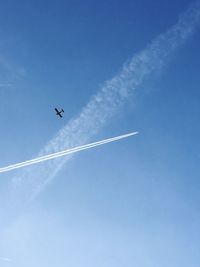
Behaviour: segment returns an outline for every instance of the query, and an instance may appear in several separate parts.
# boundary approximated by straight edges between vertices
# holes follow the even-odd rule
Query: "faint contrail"
[[[38,156],[41,156],[63,150],[67,147],[75,147],[87,142],[102,129],[127,101],[131,99],[132,94],[142,86],[147,79],[151,78],[152,74],[162,69],[168,62],[170,57],[176,49],[183,45],[194,32],[200,21],[200,0],[190,6],[179,18],[177,23],[163,33],[154,38],[151,43],[147,45],[145,49],[135,54],[121,69],[113,78],[105,82],[99,92],[90,99],[87,105],[83,108],[78,116],[69,121],[47,144],[40,152]],[[25,169],[15,177],[12,180],[13,195],[18,194],[20,198],[27,199],[34,198],[57,174],[69,158],[65,157],[53,162],[46,162],[46,164],[42,164],[38,167],[33,166]]]
[[[60,157],[74,153],[91,148],[119,140],[125,138],[138,134],[138,132],[132,132],[127,134],[126,134],[115,137],[110,138],[84,145],[69,149],[58,152],[43,156],[35,158],[36,159],[29,160],[19,163],[14,164],[4,167],[0,168],[0,173],[9,171],[27,166],[35,164],[41,162]]]

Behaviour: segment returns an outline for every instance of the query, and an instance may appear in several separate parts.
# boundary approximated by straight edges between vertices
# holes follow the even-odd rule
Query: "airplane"
[[[55,107],[56,115],[62,118],[63,116],[60,114],[65,111],[62,109],[60,111],[56,108]]]

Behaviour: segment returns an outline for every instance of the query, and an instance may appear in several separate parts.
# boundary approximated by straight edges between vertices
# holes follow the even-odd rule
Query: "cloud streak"
[[[3,261],[7,262],[11,262],[11,259],[9,258],[4,257],[0,257],[0,260]]]
[[[131,97],[135,90],[140,88],[144,81],[150,78],[151,75],[162,68],[175,50],[185,43],[185,42],[193,33],[199,24],[200,16],[200,1],[193,4],[188,10],[180,16],[178,22],[166,32],[157,37],[142,51],[133,56],[131,60],[123,66],[120,72],[110,80],[106,81],[99,92],[94,96],[90,100],[77,117],[73,119],[56,134],[39,153],[39,156],[57,152],[67,147],[72,147],[80,145],[88,141],[103,128],[116,113],[123,104]],[[41,164],[39,168],[32,167],[28,168],[12,179],[13,192],[18,192],[28,199],[33,198],[54,178],[69,158],[69,157]]]
[[[67,149],[59,152],[57,152],[47,155],[35,158],[36,159],[29,160],[19,163],[14,164],[4,167],[0,168],[0,173],[1,173],[13,170],[24,167],[32,165],[49,160],[54,159],[65,156],[71,154],[79,152],[85,150],[98,146],[110,143],[111,142],[117,141],[134,135],[138,134],[138,132],[134,132],[130,133],[107,139],[101,141],[95,142],[77,147],[71,149]]]

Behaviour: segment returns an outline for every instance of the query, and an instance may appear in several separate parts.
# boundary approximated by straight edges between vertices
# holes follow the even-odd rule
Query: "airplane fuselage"
[[[65,111],[62,109],[59,111],[56,107],[55,109],[57,117],[58,116],[62,118],[61,112],[62,113]]]

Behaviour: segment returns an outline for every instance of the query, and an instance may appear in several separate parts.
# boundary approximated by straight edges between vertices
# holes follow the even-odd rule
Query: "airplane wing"
[[[62,119],[62,116],[59,112],[57,115],[59,115]]]
[[[59,112],[57,108],[56,107],[55,110],[58,114]]]

